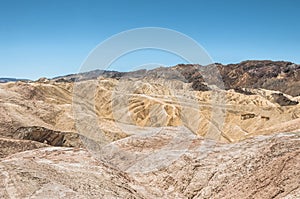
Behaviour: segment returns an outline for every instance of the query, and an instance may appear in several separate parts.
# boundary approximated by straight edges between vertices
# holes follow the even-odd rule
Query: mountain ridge
[[[264,88],[270,90],[277,90],[293,96],[300,96],[300,65],[290,62],[282,61],[260,60],[248,60],[235,64],[230,64],[224,65],[217,63],[214,65],[218,70],[224,83],[224,87],[227,91],[229,89],[252,88]],[[124,72],[100,70],[95,70],[87,72],[56,77],[51,79],[51,80],[59,82],[74,82],[95,79],[101,76],[107,78],[114,78],[118,79],[123,78],[137,78],[154,77],[159,77],[163,71],[163,78],[172,79],[176,79],[188,82],[192,82],[194,90],[204,91],[209,90],[201,74],[202,68],[207,68],[211,65],[203,66],[196,64],[179,64],[171,67],[164,67],[148,70],[144,69],[130,72]],[[211,76],[207,76],[206,79],[213,78],[214,73]]]

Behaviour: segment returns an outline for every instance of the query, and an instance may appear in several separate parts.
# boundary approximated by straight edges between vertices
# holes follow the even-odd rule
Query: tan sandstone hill
[[[191,88],[191,84],[175,80],[151,79],[124,79],[118,80],[110,78],[100,78],[100,79],[77,82],[74,89],[74,83],[54,82],[41,83],[37,82],[25,83],[21,82],[0,84],[0,124],[0,135],[4,137],[15,137],[19,128],[36,126],[46,128],[54,131],[79,133],[88,136],[88,134],[98,134],[92,130],[99,127],[107,136],[108,142],[123,138],[134,133],[128,126],[152,127],[185,125],[195,134],[208,137],[226,142],[234,142],[245,138],[269,128],[273,128],[272,133],[281,132],[280,128],[275,128],[274,125],[294,124],[300,116],[300,104],[295,104],[283,106],[274,99],[274,95],[281,92],[256,89],[251,89],[252,95],[244,94],[233,90],[201,91],[195,91]],[[284,94],[285,98],[296,103],[298,99]],[[292,125],[286,130],[291,131],[299,129],[298,125]],[[72,101],[73,93],[76,98]],[[75,124],[79,124],[76,129]]]

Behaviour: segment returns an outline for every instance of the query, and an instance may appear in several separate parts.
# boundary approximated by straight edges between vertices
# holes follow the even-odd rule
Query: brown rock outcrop
[[[83,147],[83,144],[80,138],[80,135],[76,133],[68,132],[63,132],[51,130],[43,127],[33,126],[31,127],[21,127],[16,130],[13,134],[13,138],[19,139],[30,140],[39,142],[47,144],[53,146],[74,147]]]
[[[16,153],[29,150],[46,147],[50,146],[49,145],[27,140],[21,140],[5,138],[0,138],[0,158],[3,158]]]

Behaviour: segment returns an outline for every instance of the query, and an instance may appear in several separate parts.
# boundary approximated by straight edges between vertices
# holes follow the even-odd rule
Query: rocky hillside
[[[266,61],[246,61],[239,64],[232,64],[224,66],[218,65],[227,88],[236,88],[240,87],[245,88],[262,88],[270,90],[276,90],[294,96],[300,96],[300,65],[295,64],[290,62],[286,62],[278,61],[280,62]]]
[[[167,68],[163,67],[150,70],[142,70],[125,73],[113,71],[94,71],[50,79],[42,78],[37,81],[19,81],[0,84],[0,142],[1,146],[0,153],[0,198],[100,198],[285,198],[298,198],[300,193],[299,183],[300,117],[300,66],[289,62],[255,61],[247,61],[237,64],[224,65],[218,64],[213,65],[221,73],[219,78],[208,66],[190,65],[179,65]],[[223,83],[222,87],[218,87],[213,83],[216,78],[222,79]]]
[[[223,80],[225,89],[234,89],[238,90],[241,88],[263,88],[269,90],[281,91],[292,96],[300,96],[300,65],[289,62],[279,61],[270,61],[266,60],[264,61],[246,61],[236,64],[223,65],[218,63],[214,64],[218,69]],[[56,82],[65,81],[70,82],[75,81],[95,79],[100,76],[108,78],[115,78],[117,79],[127,77],[137,78],[138,77],[146,77],[170,79],[179,79],[193,83],[193,88],[196,90],[205,90],[208,88],[203,85],[204,81],[201,72],[205,68],[211,67],[211,65],[207,66],[179,64],[175,66],[166,68],[163,67],[150,70],[142,70],[130,72],[129,73],[113,71],[107,71],[99,70],[54,78]],[[206,77],[210,79],[214,77]],[[211,74],[212,76],[216,74]]]

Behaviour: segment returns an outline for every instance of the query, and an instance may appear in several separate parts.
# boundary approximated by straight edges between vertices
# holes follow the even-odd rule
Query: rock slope
[[[97,160],[84,149],[64,148],[58,147],[37,149],[19,153],[0,160],[0,198],[7,198],[134,198],[300,198],[300,134],[278,134],[270,136],[261,136],[232,144],[221,144],[214,141],[195,137],[191,137],[182,141],[187,148],[182,148],[178,145],[164,150],[168,145],[169,140],[177,137],[184,129],[173,127],[168,127],[163,129],[158,133],[147,138],[141,137],[117,141],[114,145],[118,146],[121,154],[130,154],[117,161],[121,164],[127,161],[126,157],[131,157],[133,152],[137,154],[136,158],[129,168],[121,170],[110,165],[111,160],[107,159]],[[164,159],[171,158],[167,165],[162,162],[158,166],[153,154]],[[172,158],[176,149],[181,154],[175,158]],[[156,167],[152,168],[154,163]]]

